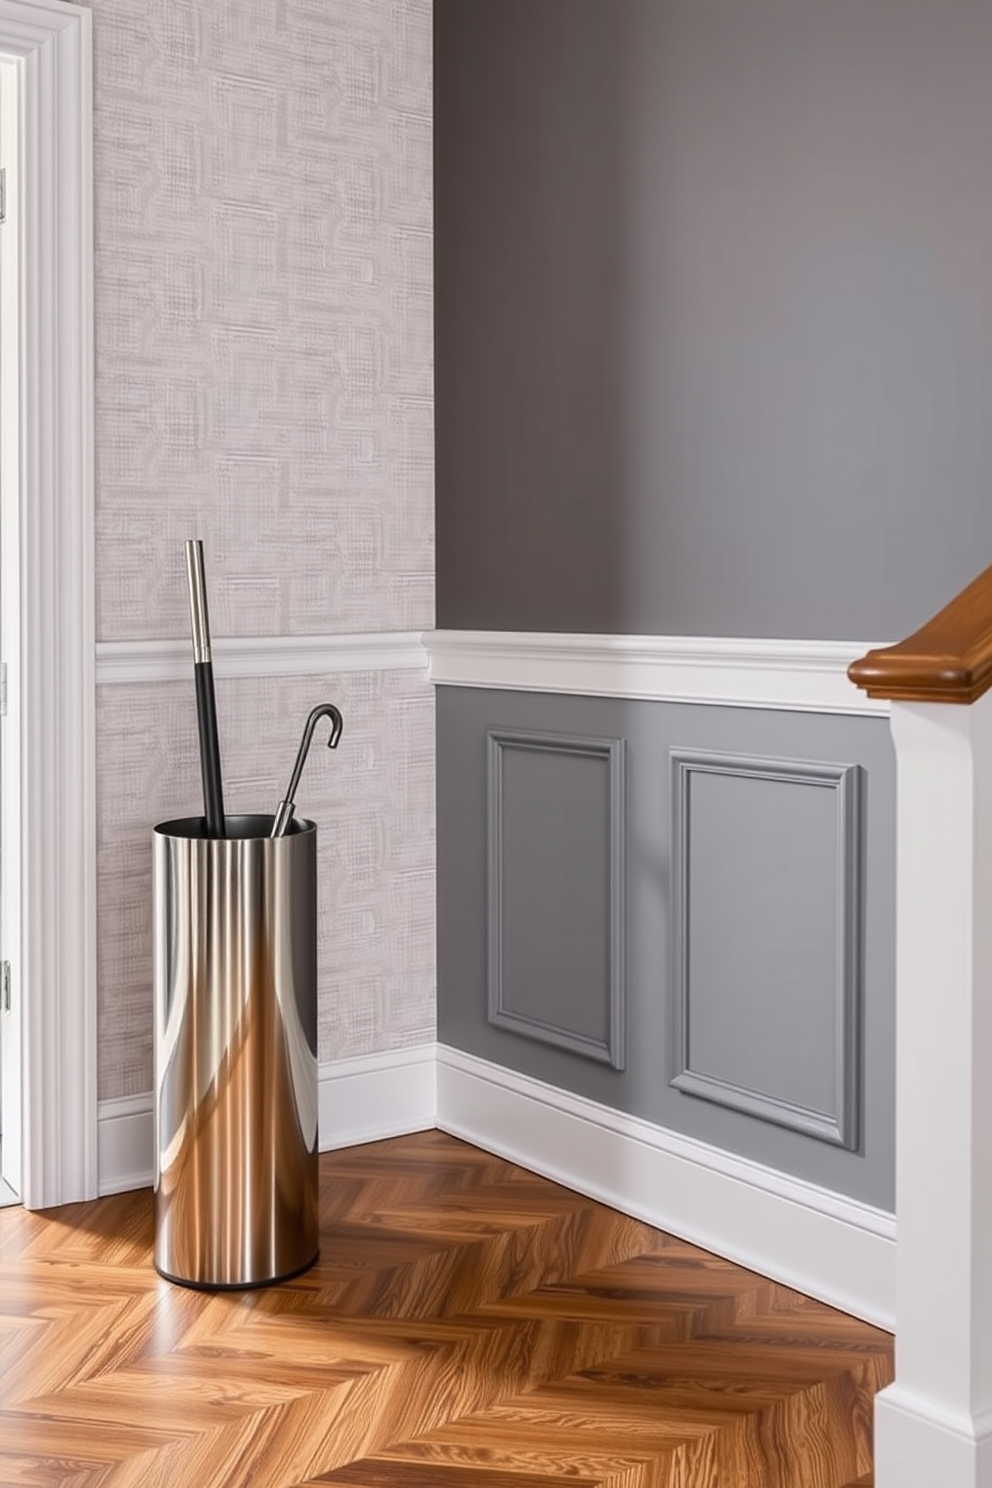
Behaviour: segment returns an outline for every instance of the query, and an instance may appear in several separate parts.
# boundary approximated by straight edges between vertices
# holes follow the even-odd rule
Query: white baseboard
[[[878,1394],[875,1405],[875,1481],[882,1485],[894,1484],[899,1488],[959,1488],[960,1484],[973,1488],[992,1482],[992,1410],[974,1414],[949,1409],[944,1402],[917,1395],[896,1381]]]
[[[434,1128],[436,1111],[435,1073],[436,1067],[436,1045],[423,1046],[329,1063],[320,1067],[318,1097],[319,1144],[321,1152]]]
[[[323,1064],[319,1071],[319,1147],[325,1151],[437,1127],[888,1330],[895,1329],[895,1222],[892,1215],[455,1050],[434,1044]],[[152,1185],[154,1177],[153,1097],[151,1093],[99,1103],[99,1193],[104,1195]]]
[[[433,1044],[322,1064],[318,1073],[318,1144],[321,1152],[435,1127],[435,1048]],[[153,1185],[155,1172],[153,1093],[147,1092],[134,1097],[100,1101],[98,1123],[99,1192],[101,1196]]]
[[[152,1091],[137,1096],[100,1101],[98,1109],[98,1194],[102,1196],[150,1186],[154,1181],[154,1124]]]
[[[697,637],[436,630],[422,637],[430,660],[429,677],[437,685],[517,690],[826,713],[886,715],[889,702],[870,698],[847,679],[847,667],[871,648],[867,643]]]
[[[892,1332],[895,1324],[895,1221],[892,1215],[574,1095],[441,1045],[437,1052],[437,1124],[440,1128],[780,1282]]]

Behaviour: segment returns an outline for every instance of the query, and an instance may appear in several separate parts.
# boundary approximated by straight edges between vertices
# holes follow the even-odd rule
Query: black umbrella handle
[[[294,799],[315,727],[321,717],[326,716],[332,719],[331,731],[326,747],[333,749],[337,747],[342,732],[343,722],[341,714],[335,705],[326,702],[314,708],[308,718],[298,752],[289,786],[285,798],[280,802],[270,835],[273,839],[286,835],[295,810]]]
[[[207,838],[223,839],[226,833],[212,661],[203,559],[202,540],[186,540],[186,553],[198,719],[200,757]]]
[[[212,664],[205,662],[194,665],[197,704],[201,773],[204,800],[207,836],[212,839],[223,839],[226,835],[226,830]]]

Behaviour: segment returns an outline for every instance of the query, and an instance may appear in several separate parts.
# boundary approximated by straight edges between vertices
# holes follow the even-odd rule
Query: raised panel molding
[[[494,1026],[621,1069],[625,1068],[625,747],[624,740],[498,729],[487,731],[488,774],[488,1021]],[[606,875],[608,886],[609,964],[605,1039],[597,1040],[558,1021],[525,1014],[507,1005],[504,980],[504,816],[505,796],[504,763],[507,750],[521,750],[568,757],[578,756],[601,761],[609,774],[609,842]]]
[[[854,1151],[860,1143],[862,1045],[861,1024],[863,949],[862,883],[862,769],[856,765],[764,758],[695,750],[671,750],[672,855],[672,954],[673,958],[674,1070],[670,1084],[684,1093]],[[693,1068],[691,1044],[692,986],[690,943],[692,824],[689,793],[693,774],[701,773],[830,790],[835,796],[834,936],[835,940],[833,1110],[824,1111]]]

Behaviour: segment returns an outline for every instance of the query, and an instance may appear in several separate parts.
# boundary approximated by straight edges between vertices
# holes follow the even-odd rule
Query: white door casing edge
[[[16,653],[7,655],[9,685],[18,703],[21,909],[18,943],[8,958],[20,968],[12,994],[23,998],[23,1202],[33,1209],[93,1196],[97,1188],[95,738],[93,444],[92,80],[90,12],[58,0],[0,0],[0,51],[20,58],[23,100],[21,286],[20,636]]]

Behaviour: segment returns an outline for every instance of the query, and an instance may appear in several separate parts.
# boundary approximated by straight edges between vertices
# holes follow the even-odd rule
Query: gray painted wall
[[[894,762],[886,720],[439,687],[438,692],[438,1035],[441,1042],[884,1208],[893,1208],[894,994]],[[616,742],[625,766],[623,895],[618,914],[625,958],[617,979],[606,952],[612,837],[604,770],[566,754],[516,752],[494,813],[487,763],[493,733]],[[511,856],[514,916],[501,925],[502,965],[514,968],[513,1010],[580,1036],[572,1044],[491,1018],[491,846],[501,821]],[[581,1036],[603,1035],[618,986],[626,1029],[620,1070],[581,1046]],[[680,794],[673,752],[692,763],[690,785]],[[685,1090],[671,1084],[684,1067],[694,1072]]]
[[[992,5],[967,0],[436,0],[437,623],[446,627],[885,639],[913,630],[992,559],[992,330],[987,267],[992,258],[992,199],[986,181],[992,150]]]

